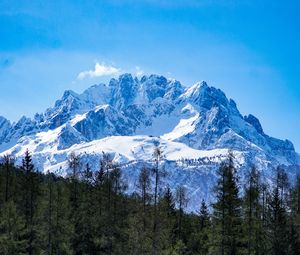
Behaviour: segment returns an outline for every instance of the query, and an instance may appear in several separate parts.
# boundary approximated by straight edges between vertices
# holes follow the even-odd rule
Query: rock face
[[[6,138],[7,137],[12,125],[11,124],[8,120],[1,116],[0,117],[0,141],[4,141]]]
[[[154,144],[160,144],[164,149],[166,160],[162,163],[170,175],[165,179],[174,190],[178,184],[185,185],[192,195],[190,209],[196,209],[201,197],[207,197],[207,192],[214,183],[215,171],[229,149],[234,151],[237,157],[236,162],[241,174],[254,164],[264,173],[264,177],[272,179],[273,167],[281,165],[287,168],[290,176],[294,175],[298,165],[300,165],[300,156],[295,151],[292,143],[287,140],[283,141],[266,135],[258,119],[250,114],[244,118],[240,113],[235,102],[227,97],[221,90],[209,86],[204,82],[198,83],[188,88],[183,87],[179,81],[171,80],[159,75],[142,76],[141,80],[129,74],[123,74],[117,79],[112,79],[108,85],[102,84],[92,86],[81,94],[69,90],[64,93],[62,98],[55,103],[54,107],[47,109],[44,113],[35,115],[34,119],[23,117],[16,123],[11,124],[6,118],[0,117],[0,153],[13,153],[17,159],[21,158],[26,148],[31,150],[38,168],[43,171],[60,169],[62,175],[66,166],[66,158],[71,151],[76,151],[81,154],[83,161],[90,161],[96,170],[102,151],[109,152],[121,165],[132,190],[137,177],[140,164],[151,164],[151,157]]]

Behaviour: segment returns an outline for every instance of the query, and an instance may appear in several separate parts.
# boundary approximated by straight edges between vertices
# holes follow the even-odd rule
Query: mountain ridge
[[[195,105],[203,109],[209,110],[211,114],[217,116],[214,128],[221,128],[227,125],[230,121],[228,117],[232,116],[240,118],[235,124],[239,121],[243,120],[247,123],[256,130],[258,134],[255,138],[255,142],[247,137],[247,134],[238,134],[257,145],[262,145],[261,136],[268,138],[270,144],[277,143],[276,146],[285,149],[293,151],[295,146],[288,140],[282,140],[270,137],[264,133],[263,129],[259,120],[252,114],[243,117],[238,110],[235,102],[231,99],[228,100],[224,92],[213,87],[209,87],[205,81],[199,82],[190,87],[186,88],[177,80],[170,79],[157,75],[144,76],[139,79],[127,73],[120,75],[118,79],[113,78],[107,85],[102,83],[88,88],[80,94],[70,90],[66,90],[61,98],[55,102],[54,107],[46,109],[44,113],[35,115],[33,119],[28,118],[24,116],[16,123],[12,123],[3,117],[0,117],[0,132],[1,144],[16,142],[20,138],[26,135],[32,135],[39,132],[54,129],[68,122],[72,122],[78,131],[87,133],[85,127],[89,121],[98,124],[100,122],[115,126],[115,132],[104,132],[103,136],[116,134],[125,135],[121,128],[115,122],[127,122],[127,125],[129,134],[134,134],[134,125],[142,123],[147,127],[152,124],[150,117],[144,114],[147,111],[155,117],[160,115],[173,113],[175,109],[174,104],[187,104],[183,108],[186,112],[195,111]],[[94,133],[86,134],[88,140],[96,139],[100,136]],[[108,112],[116,117],[114,119],[108,119]],[[133,113],[132,119],[123,119]],[[79,116],[86,115],[79,121],[77,121]],[[116,111],[121,111],[125,114],[120,114]],[[77,120],[71,120],[77,115]],[[203,143],[201,147],[205,147]]]
[[[166,152],[164,166],[174,178],[167,181],[173,188],[179,184],[186,185],[192,195],[195,204],[199,201],[195,198],[200,194],[204,197],[204,191],[200,191],[196,184],[205,182],[205,178],[214,179],[215,171],[228,150],[232,150],[237,156],[236,162],[242,174],[254,164],[268,179],[272,179],[274,168],[280,165],[286,168],[291,176],[295,175],[295,171],[300,163],[300,156],[295,150],[292,142],[271,137],[264,133],[263,128],[259,120],[252,114],[243,117],[233,99],[228,99],[222,90],[210,86],[203,81],[186,88],[178,81],[158,75],[143,76],[140,79],[129,74],[122,74],[118,79],[112,78],[108,84],[102,84],[94,85],[80,94],[70,90],[65,91],[61,99],[57,100],[53,107],[47,109],[44,113],[35,115],[33,119],[23,117],[17,122],[12,124],[4,118],[0,116],[0,154],[10,153],[14,155],[19,163],[25,149],[29,149],[38,168],[42,171],[52,170],[64,174],[67,168],[66,159],[72,151],[80,151],[84,162],[92,162],[95,169],[103,151],[97,147],[102,146],[104,151],[110,153],[117,162],[124,164],[132,162],[128,174],[124,169],[124,174],[131,186],[132,190],[138,174],[135,170],[141,165],[140,158],[144,159],[144,164],[151,164],[151,151],[157,143],[164,147]],[[192,162],[202,162],[203,164],[180,165],[184,157]],[[118,149],[118,142],[126,144],[126,140],[128,148],[123,147],[124,151]],[[89,148],[91,160],[89,160],[83,148]],[[142,157],[142,151],[147,151],[147,157]],[[200,157],[210,155],[206,161]],[[132,156],[128,151],[134,152]],[[194,174],[196,179],[192,180]]]

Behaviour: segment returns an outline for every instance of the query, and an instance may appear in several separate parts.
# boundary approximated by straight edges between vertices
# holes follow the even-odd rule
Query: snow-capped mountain
[[[207,192],[213,185],[215,178],[215,172],[221,161],[225,159],[229,148],[233,151],[236,157],[236,164],[241,174],[255,164],[262,172],[264,177],[271,181],[274,167],[282,165],[288,169],[289,175],[293,176],[300,162],[300,156],[295,151],[292,143],[287,140],[283,141],[266,135],[259,121],[254,115],[242,116],[239,111],[235,102],[227,97],[221,90],[209,86],[204,82],[198,83],[186,89],[179,81],[173,80],[157,75],[144,76],[140,79],[129,74],[123,74],[117,79],[111,79],[108,85],[103,84],[95,85],[80,94],[70,91],[66,91],[60,100],[56,101],[54,107],[47,109],[43,114],[36,114],[33,119],[23,117],[16,123],[12,123],[0,116],[0,154],[11,153],[17,158],[17,163],[22,157],[27,148],[31,151],[37,168],[42,171],[58,171],[61,175],[65,174],[67,166],[66,161],[69,154],[73,151],[81,155],[82,162],[90,162],[93,168],[97,168],[103,151],[111,154],[123,169],[124,177],[128,182],[130,191],[134,189],[140,167],[146,164],[151,165],[152,153],[155,145],[161,146],[166,159],[161,163],[168,174],[164,181],[173,189],[180,185],[185,185],[190,195],[190,210],[197,209],[199,202],[202,198],[210,199]]]

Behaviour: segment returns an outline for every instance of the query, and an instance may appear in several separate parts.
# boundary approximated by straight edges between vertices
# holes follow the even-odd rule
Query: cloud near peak
[[[77,77],[79,79],[83,79],[87,77],[91,78],[105,76],[109,76],[119,74],[121,71],[122,70],[113,66],[107,65],[104,63],[99,64],[98,61],[95,65],[94,70],[89,70],[80,72]]]

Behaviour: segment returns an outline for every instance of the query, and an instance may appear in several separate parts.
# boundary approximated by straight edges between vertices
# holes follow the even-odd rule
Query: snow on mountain
[[[57,100],[54,107],[47,109],[44,115],[44,122],[40,123],[43,128],[47,127],[51,129],[58,127],[63,124],[71,118],[76,114],[81,114],[92,109],[98,105],[106,104],[108,99],[110,95],[110,91],[108,87],[104,84],[98,84],[100,85],[95,85],[90,88],[86,90],[80,95],[70,90],[65,91],[63,97],[59,100]]]
[[[117,162],[121,164],[125,178],[128,182],[130,190],[133,190],[138,175],[138,171],[143,165],[152,164],[151,158],[154,146],[158,144],[162,147],[166,159],[162,164],[168,174],[165,181],[174,189],[179,185],[186,185],[191,198],[190,209],[196,209],[201,198],[207,197],[207,192],[213,184],[215,179],[215,171],[226,156],[229,149],[233,150],[237,158],[236,162],[242,177],[244,172],[254,164],[262,171],[265,178],[272,179],[274,167],[282,165],[289,170],[289,175],[293,176],[300,162],[300,156],[295,151],[292,143],[287,140],[283,141],[266,135],[258,119],[250,114],[244,118],[240,113],[235,102],[227,97],[221,90],[209,86],[204,82],[200,82],[190,87],[186,88],[178,81],[156,75],[144,76],[140,79],[129,74],[123,74],[117,79],[112,79],[108,85],[103,84],[95,85],[79,94],[69,90],[64,93],[61,99],[56,101],[54,107],[47,109],[44,113],[35,115],[34,119],[23,117],[16,123],[11,124],[6,118],[0,117],[0,153],[12,153],[19,163],[27,147],[33,154],[34,161],[40,171],[59,171],[63,176],[66,172],[66,160],[69,154],[73,151],[80,154],[83,162],[90,162],[93,169],[97,169],[103,151],[110,153]]]
[[[196,210],[201,197],[211,201],[212,197],[206,192],[211,188],[211,184],[215,178],[215,171],[220,163],[227,158],[228,149],[202,150],[196,150],[182,143],[173,142],[156,137],[152,137],[139,135],[133,136],[112,136],[89,142],[82,142],[74,145],[68,148],[61,148],[57,138],[65,127],[53,130],[39,133],[33,137],[25,137],[20,140],[18,144],[5,153],[14,154],[17,159],[17,164],[21,164],[21,159],[28,148],[34,155],[34,163],[37,169],[41,170],[46,169],[57,174],[66,175],[67,171],[66,157],[73,151],[80,155],[82,165],[90,163],[94,169],[98,169],[101,157],[103,151],[110,154],[113,159],[120,165],[123,171],[124,178],[127,183],[129,188],[128,192],[134,191],[139,172],[138,170],[145,166],[153,167],[153,149],[155,145],[159,145],[164,153],[165,158],[160,167],[165,170],[167,174],[163,182],[171,187],[174,191],[179,184],[185,184],[190,195],[191,202],[189,206],[189,210]],[[237,165],[241,166],[245,163],[242,152],[235,151]]]

